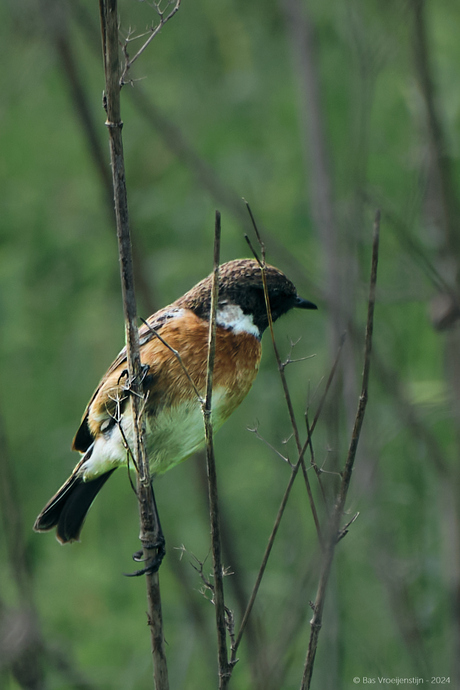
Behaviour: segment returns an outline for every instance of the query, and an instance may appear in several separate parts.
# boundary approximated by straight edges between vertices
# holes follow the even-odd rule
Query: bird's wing
[[[127,356],[126,346],[120,352],[99,383],[87,405],[80,424],[72,443],[72,449],[82,452],[86,451],[94,440],[94,438],[88,425],[88,416],[89,410],[94,400],[98,394],[101,388],[114,371],[118,369],[123,362],[126,362]],[[161,333],[162,327],[181,314],[181,308],[170,305],[150,316],[144,324],[139,328],[139,343],[141,348],[156,337],[155,332]]]

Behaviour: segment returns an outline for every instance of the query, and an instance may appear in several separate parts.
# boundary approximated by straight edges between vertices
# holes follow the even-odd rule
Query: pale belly
[[[147,422],[146,448],[152,475],[161,474],[184,460],[202,447],[205,443],[204,420],[200,403],[196,400],[184,402],[179,406],[164,408],[152,420]],[[84,480],[88,481],[119,466],[127,464],[127,453],[119,427],[114,425],[110,432],[97,437],[91,456],[81,467],[80,471]],[[217,389],[213,394],[212,415],[213,431],[217,431],[234,409],[224,389]],[[125,414],[122,421],[123,433],[131,448],[133,444],[132,418]]]

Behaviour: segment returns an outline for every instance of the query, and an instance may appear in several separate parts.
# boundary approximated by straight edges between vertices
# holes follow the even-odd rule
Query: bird
[[[206,388],[208,341],[213,273],[176,300],[150,316],[139,329],[139,337],[146,430],[146,448],[152,477],[162,474],[199,450],[205,443],[204,424],[199,396],[204,397]],[[126,385],[127,369],[127,353],[124,347],[99,383],[86,408],[72,444],[72,449],[81,453],[81,458],[68,479],[48,502],[35,520],[34,531],[43,532],[56,528],[57,540],[63,544],[80,540],[80,534],[87,514],[97,494],[114,471],[128,462],[126,444],[133,445],[133,421],[128,402],[130,392]],[[224,423],[249,392],[257,373],[261,357],[261,338],[269,323],[261,267],[256,259],[237,259],[220,265],[218,272],[218,301],[216,309],[216,332],[211,417],[214,432]],[[317,309],[316,305],[298,295],[294,285],[281,270],[267,264],[264,269],[272,322],[294,308]]]

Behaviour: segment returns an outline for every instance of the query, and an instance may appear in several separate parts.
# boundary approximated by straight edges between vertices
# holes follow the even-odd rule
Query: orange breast
[[[257,338],[247,332],[234,335],[232,331],[217,327],[216,350],[213,381],[213,389],[225,389],[227,394],[219,412],[219,426],[241,402],[248,392],[257,373],[261,354],[261,344]],[[144,383],[147,394],[146,415],[153,418],[163,409],[178,406],[197,397],[176,356],[153,334],[151,340],[141,346],[141,361],[149,367]],[[161,328],[161,337],[173,348],[179,352],[183,363],[201,395],[205,395],[207,355],[208,324],[199,318],[192,312],[186,311],[184,315],[176,319],[172,319]],[[116,397],[126,397],[119,380],[126,367],[125,361],[102,383],[89,408],[88,423],[94,437],[100,433],[101,424],[116,412]]]

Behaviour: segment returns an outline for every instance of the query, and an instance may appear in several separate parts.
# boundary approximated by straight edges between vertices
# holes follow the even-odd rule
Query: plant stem
[[[202,407],[205,429],[209,501],[214,580],[213,602],[215,607],[216,623],[218,646],[218,659],[219,689],[222,690],[228,686],[231,670],[228,661],[226,626],[226,616],[224,600],[223,581],[222,552],[220,532],[217,480],[213,442],[213,434],[211,413],[212,407],[212,388],[216,341],[216,313],[218,298],[218,274],[219,266],[221,225],[220,220],[220,213],[216,210],[214,253],[214,266],[209,324],[206,397]]]
[[[141,528],[140,538],[143,545],[144,557],[148,562],[152,558],[159,527],[144,440],[145,425],[143,419],[143,396],[140,373],[141,367],[137,321],[137,311],[134,284],[132,256],[123,150],[120,96],[120,69],[117,0],[100,0],[100,10],[106,89],[105,98],[110,145],[112,175],[125,323],[127,358],[131,394],[130,398],[136,446],[132,449],[138,471],[138,483],[137,490],[139,505]],[[146,572],[148,611],[148,621],[151,633],[152,652],[154,667],[155,690],[168,690],[169,686],[164,644],[158,572]]]
[[[322,557],[322,565],[316,598],[313,606],[313,615],[310,622],[311,631],[301,686],[301,690],[309,690],[310,686],[320,630],[322,626],[322,619],[327,587],[339,534],[339,527],[344,511],[354,463],[368,398],[368,388],[372,342],[378,257],[380,216],[377,211],[374,224],[374,231],[372,260],[365,341],[364,364],[362,379],[362,386],[349,449],[335,506],[331,516],[326,536],[325,546]]]

